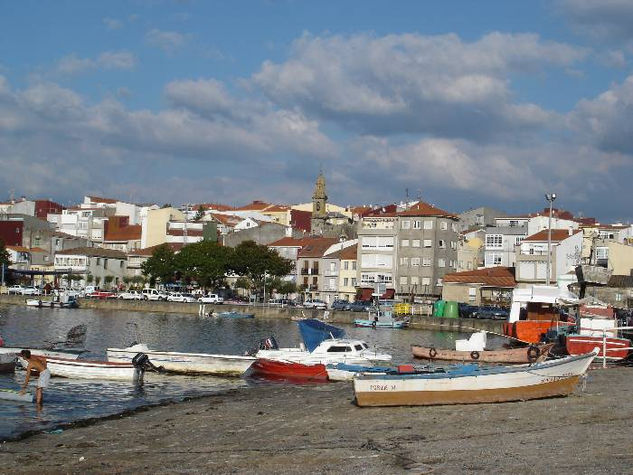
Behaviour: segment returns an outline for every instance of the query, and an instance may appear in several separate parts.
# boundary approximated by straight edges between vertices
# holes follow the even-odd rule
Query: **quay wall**
[[[80,298],[78,301],[80,308],[96,309],[114,311],[125,311],[161,313],[175,313],[193,315],[198,315],[201,309],[199,303],[185,303],[154,301],[142,301],[111,299],[92,299]],[[478,319],[444,318],[412,315],[410,324],[411,328],[444,331],[469,332],[483,330],[502,334],[502,321]],[[221,305],[205,304],[204,311],[209,312],[235,311],[255,314],[256,318],[267,319],[317,318],[323,317],[323,310],[309,309],[297,307],[284,307],[255,305],[235,305],[225,304]],[[352,324],[354,320],[366,316],[364,313],[329,310],[328,321],[334,323],[345,323]],[[24,305],[27,297],[19,295],[12,295],[2,294],[0,298],[0,304]]]

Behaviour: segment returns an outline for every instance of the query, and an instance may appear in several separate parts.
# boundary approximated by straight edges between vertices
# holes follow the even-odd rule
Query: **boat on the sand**
[[[382,374],[362,373],[355,376],[353,381],[356,401],[359,406],[377,406],[465,404],[507,402],[569,395],[575,388],[578,382],[598,353],[598,347],[588,354],[546,361],[532,365],[512,366],[482,366],[470,364],[459,365],[454,369],[441,373],[417,373],[413,367],[411,372],[403,372],[399,374]]]

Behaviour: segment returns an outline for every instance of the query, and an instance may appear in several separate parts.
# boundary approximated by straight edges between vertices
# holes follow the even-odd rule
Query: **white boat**
[[[0,399],[14,401],[19,402],[23,402],[32,403],[34,398],[32,393],[26,392],[21,395],[19,391],[8,389],[0,389]]]
[[[33,356],[38,356],[47,358],[51,357],[60,358],[73,359],[77,359],[80,354],[75,352],[69,351],[57,351],[38,348],[20,347],[0,347],[0,355],[12,355],[14,358],[18,356],[20,352],[24,349],[28,349]]]
[[[325,365],[338,363],[355,364],[372,364],[376,362],[388,362],[392,359],[391,355],[377,352],[369,348],[366,342],[361,340],[342,338],[344,334],[343,330],[315,319],[307,319],[298,322],[303,339],[303,346],[296,348],[265,348],[258,351],[255,356],[259,359],[297,363],[308,365],[321,364]]]
[[[125,348],[110,348],[106,349],[108,361],[117,362],[130,362],[135,355],[141,352],[147,355],[152,363],[166,371],[187,374],[193,373],[198,374],[207,374],[229,376],[239,376],[245,372],[255,360],[255,356],[196,353],[171,352],[151,350],[144,344],[138,344]]]
[[[481,367],[473,364],[462,365],[442,373],[408,373],[360,374],[355,377],[353,382],[357,405],[362,406],[381,406],[457,404],[487,403],[525,400],[569,395],[600,350],[596,347],[591,353],[538,363],[533,365]]]
[[[124,363],[104,361],[96,361],[88,360],[46,357],[47,367],[50,371],[52,376],[70,378],[141,382],[144,375],[144,366],[130,362]]]

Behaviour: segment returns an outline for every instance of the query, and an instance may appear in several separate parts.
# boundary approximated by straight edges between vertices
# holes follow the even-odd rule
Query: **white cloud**
[[[538,72],[550,67],[565,68],[583,59],[588,52],[565,44],[543,41],[538,36],[529,34],[513,35],[491,33],[472,43],[464,43],[457,35],[426,36],[407,34],[375,38],[366,35],[317,37],[306,35],[295,42],[289,60],[279,64],[266,61],[252,79],[253,84],[261,88],[272,101],[284,108],[300,107],[309,115],[315,115],[358,132],[385,135],[402,132],[427,133],[439,136],[461,136],[467,132],[471,138],[486,138],[505,131],[516,132],[537,124],[524,122],[525,114],[511,115],[513,111],[539,108],[535,104],[510,105],[513,96],[509,78],[512,73]],[[543,111],[530,117],[547,117],[547,112]]]
[[[123,26],[123,22],[120,20],[112,18],[107,17],[102,20],[104,24],[108,30],[114,30],[121,29]]]
[[[162,50],[167,53],[172,53],[184,46],[188,40],[187,35],[172,31],[162,31],[157,29],[153,29],[145,35],[145,40],[149,45],[160,48]]]
[[[56,72],[65,75],[73,75],[83,73],[91,70],[108,69],[128,70],[134,68],[136,64],[136,57],[131,53],[127,51],[108,51],[100,54],[96,59],[88,58],[80,58],[74,53],[64,57],[57,63]]]

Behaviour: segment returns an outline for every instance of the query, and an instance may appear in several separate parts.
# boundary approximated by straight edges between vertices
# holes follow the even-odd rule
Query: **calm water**
[[[284,320],[232,319],[211,319],[188,315],[93,310],[87,309],[44,309],[0,305],[0,332],[7,346],[43,346],[48,341],[63,341],[71,328],[83,322],[87,327],[85,346],[90,351],[81,357],[104,360],[106,347],[123,347],[139,340],[153,349],[192,352],[239,354],[255,346],[258,341],[273,335],[281,346],[299,346],[300,338],[296,323]],[[45,403],[40,411],[33,405],[0,400],[0,441],[31,430],[48,430],[63,423],[120,413],[126,410],[166,401],[176,401],[260,383],[245,379],[229,379],[207,376],[186,376],[146,373],[144,384],[139,387],[131,383],[53,378],[45,392]],[[396,364],[412,362],[410,344],[433,344],[439,347],[454,347],[454,338],[464,338],[463,334],[414,330],[374,330],[342,325],[350,337],[366,340],[370,346],[391,354]],[[19,371],[14,375],[0,375],[0,388],[18,389],[24,378],[24,371]]]

